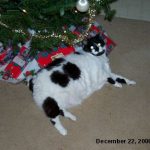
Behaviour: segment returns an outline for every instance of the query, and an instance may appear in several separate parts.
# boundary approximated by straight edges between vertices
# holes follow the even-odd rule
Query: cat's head
[[[98,33],[96,36],[89,39],[88,39],[84,45],[83,50],[84,48],[84,51],[88,52],[96,56],[100,56],[104,54],[106,54],[106,45],[104,41],[100,35]]]

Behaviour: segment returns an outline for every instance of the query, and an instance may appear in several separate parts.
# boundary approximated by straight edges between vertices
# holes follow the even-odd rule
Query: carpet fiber
[[[81,105],[70,110],[73,114],[77,116],[77,122],[73,122],[67,119],[61,118],[63,124],[68,130],[68,135],[64,137],[57,132],[57,131],[49,122],[42,111],[36,106],[32,99],[32,94],[24,84],[11,85],[5,82],[0,82],[0,149],[3,150],[110,150],[150,150],[150,144],[128,144],[128,139],[135,139],[136,143],[140,139],[150,139],[150,83],[150,22],[146,22],[116,18],[110,23],[103,21],[103,18],[97,16],[97,20],[102,23],[106,30],[116,42],[117,46],[110,55],[110,61],[113,72],[120,74],[137,82],[137,86],[125,86],[121,89],[110,86],[112,85],[107,85],[101,90],[96,92]],[[96,139],[107,140],[113,140],[117,139],[122,140],[126,140],[124,144],[109,144],[105,143],[101,144],[96,144]]]

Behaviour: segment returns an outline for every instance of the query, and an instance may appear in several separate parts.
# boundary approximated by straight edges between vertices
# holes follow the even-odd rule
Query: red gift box
[[[29,62],[30,60],[31,62],[31,60],[28,54],[29,50],[30,41],[27,42],[21,47],[19,52],[18,55],[13,58],[5,68],[4,71],[3,79],[8,80],[10,78],[17,79],[24,69]]]
[[[13,60],[7,65],[4,71],[7,73],[5,74],[7,74],[12,78],[18,79],[17,78],[21,73],[23,69],[24,69],[28,62],[25,60],[24,59],[21,55],[16,55],[18,56],[15,56]]]
[[[45,67],[55,59],[58,58],[65,56],[75,51],[74,47],[72,46],[68,46],[70,47],[60,47],[56,50],[58,51],[53,51],[50,53],[49,53],[46,51],[45,51],[38,53],[38,56],[37,54],[36,59],[38,63],[41,68]]]
[[[13,51],[12,47],[7,47],[4,51],[0,53],[0,64],[3,65],[7,63],[7,60],[8,62],[11,58]]]

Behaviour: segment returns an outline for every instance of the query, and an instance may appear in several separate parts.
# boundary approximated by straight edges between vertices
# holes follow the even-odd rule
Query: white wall
[[[119,17],[134,19],[143,20],[150,21],[150,0],[118,0],[118,1],[112,4],[112,8],[114,8],[118,11],[117,12],[116,16]]]

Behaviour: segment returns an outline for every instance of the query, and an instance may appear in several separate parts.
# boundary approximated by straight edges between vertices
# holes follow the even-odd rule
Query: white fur
[[[48,71],[44,69],[40,72],[36,76],[33,81],[34,85],[33,92],[33,96],[35,101],[40,108],[42,108],[43,103],[46,98],[48,97],[52,97],[57,102],[59,107],[63,110],[64,110],[64,116],[69,118],[75,121],[77,118],[70,113],[65,111],[66,109],[77,105],[82,103],[85,99],[95,91],[101,89],[107,82],[107,78],[111,77],[115,80],[118,76],[126,80],[128,85],[129,84],[135,84],[135,82],[127,79],[123,77],[112,73],[110,68],[108,59],[105,54],[104,54],[100,56],[95,56],[91,54],[86,52],[82,52],[82,55],[72,54],[64,58],[67,61],[63,62],[61,66],[56,67]],[[55,70],[63,71],[62,68],[63,64],[67,63],[68,62],[70,62],[77,65],[81,72],[80,78],[76,80],[70,79],[70,81],[67,87],[61,87],[60,85],[56,84],[51,81],[50,76]],[[54,119],[53,119],[56,123],[55,127],[62,135],[66,135],[68,131],[64,128],[60,122],[59,118],[58,117]],[[117,82],[113,85],[116,87],[121,87],[123,86],[119,83]]]
[[[75,106],[79,104],[92,93],[97,90],[99,89],[106,83],[107,79],[110,75],[111,71],[109,66],[107,57],[104,55],[100,57],[97,57],[89,53],[83,52],[84,55],[80,55],[72,54],[66,57],[65,60],[71,62],[75,64],[80,68],[81,72],[81,77],[77,80],[72,80],[70,81],[68,86],[64,88],[54,83],[50,80],[50,76],[54,70],[58,70],[62,71],[61,66],[55,68],[49,71],[45,69],[42,70],[36,77],[33,82],[34,84],[34,90],[33,95],[35,102],[39,105],[37,106],[41,107],[46,97],[50,97],[54,98],[57,102],[60,108],[64,108],[66,109]]]

